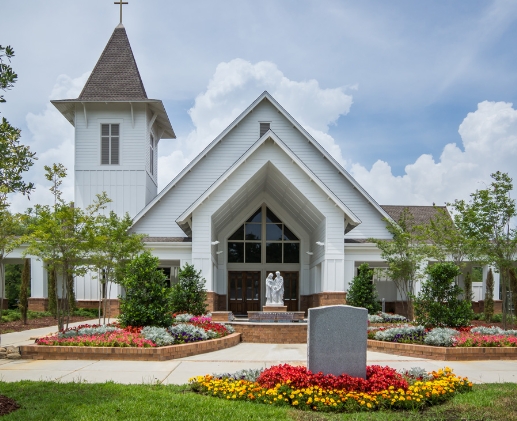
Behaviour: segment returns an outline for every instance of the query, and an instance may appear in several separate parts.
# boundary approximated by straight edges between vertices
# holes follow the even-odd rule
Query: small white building
[[[376,245],[366,242],[367,238],[389,239],[385,218],[397,220],[403,206],[380,206],[268,92],[263,93],[158,194],[157,189],[157,143],[176,137],[161,100],[148,99],[123,24],[115,29],[79,98],[51,101],[75,129],[75,204],[80,207],[87,207],[98,193],[105,191],[112,200],[109,208],[121,215],[127,212],[134,218],[133,232],[147,234],[146,246],[157,256],[172,283],[177,279],[178,269],[186,263],[194,264],[206,280],[210,310],[230,310],[237,314],[245,314],[249,310],[260,310],[265,303],[265,279],[268,273],[281,271],[285,284],[285,302],[289,310],[304,310],[311,307],[345,302],[346,291],[360,264],[366,261],[376,268],[384,266]],[[47,299],[46,272],[41,263],[33,259],[30,307],[34,309],[44,309]],[[76,279],[75,288],[79,306],[92,306],[100,299],[98,280],[88,276]],[[377,285],[380,297],[393,306],[399,297],[392,281],[379,279]],[[409,207],[416,217],[431,218],[433,207]],[[115,300],[121,291],[114,287],[110,297]]]

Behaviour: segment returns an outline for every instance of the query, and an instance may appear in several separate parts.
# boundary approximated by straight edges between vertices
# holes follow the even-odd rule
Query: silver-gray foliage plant
[[[263,368],[257,369],[246,369],[240,370],[234,373],[229,373],[215,374],[211,375],[215,378],[224,379],[229,378],[227,379],[240,380],[246,380],[251,382],[255,382],[262,372]]]
[[[449,347],[453,346],[455,341],[454,339],[459,333],[457,330],[449,328],[435,328],[429,331],[424,339],[424,343],[428,345],[437,346],[442,346]]]
[[[174,338],[179,336],[183,333],[187,334],[198,340],[206,340],[210,338],[205,331],[201,328],[199,328],[193,325],[184,323],[179,324],[175,325],[169,327],[168,330]]]
[[[62,338],[66,338],[79,336],[86,335],[92,336],[93,335],[99,335],[104,334],[110,332],[120,331],[121,329],[117,327],[109,325],[103,325],[95,327],[85,327],[80,329],[74,330],[70,330],[63,332],[58,333],[58,337]]]
[[[174,338],[169,334],[165,328],[149,326],[147,326],[142,329],[141,333],[144,338],[150,340],[158,346],[163,346],[172,345],[174,342]]]
[[[175,322],[188,322],[195,316],[193,315],[188,313],[184,313],[184,314],[177,315],[175,318]]]
[[[378,331],[375,335],[375,340],[388,341],[393,341],[397,335],[403,335],[403,336],[415,334],[423,334],[426,329],[422,326],[412,326],[407,325],[388,329],[382,331]]]
[[[472,329],[471,328],[471,333],[486,335],[500,335],[513,336],[517,336],[517,330],[504,330],[498,327],[494,326],[488,327],[483,326],[479,326]]]

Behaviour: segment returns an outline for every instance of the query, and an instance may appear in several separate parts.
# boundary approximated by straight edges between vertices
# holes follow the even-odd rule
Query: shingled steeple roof
[[[146,103],[152,113],[156,116],[154,120],[162,130],[161,138],[172,138],[176,137],[163,104],[161,100],[148,98],[123,24],[119,24],[115,29],[105,48],[78,98],[72,99],[51,100],[51,102],[71,124],[75,126],[76,106],[81,107],[87,121],[87,103],[128,103],[131,108],[131,114],[133,119],[133,103]]]
[[[147,99],[147,95],[124,27],[121,23],[115,29],[103,52],[78,98],[79,100],[96,101],[126,101]]]

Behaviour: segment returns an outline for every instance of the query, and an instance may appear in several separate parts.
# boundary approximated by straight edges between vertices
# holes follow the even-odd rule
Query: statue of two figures
[[[271,305],[279,305],[283,306],[284,286],[283,278],[278,270],[274,279],[273,277],[273,273],[270,273],[266,279],[266,306]]]

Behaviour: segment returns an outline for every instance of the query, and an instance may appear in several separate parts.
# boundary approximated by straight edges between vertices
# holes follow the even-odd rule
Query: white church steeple
[[[120,215],[128,212],[132,218],[157,195],[157,146],[160,139],[176,138],[161,100],[148,99],[124,26],[120,23],[114,31],[82,91],[78,98],[51,101],[75,128],[75,204],[80,207],[85,207],[92,203],[96,195],[105,191],[113,201],[108,208]]]

